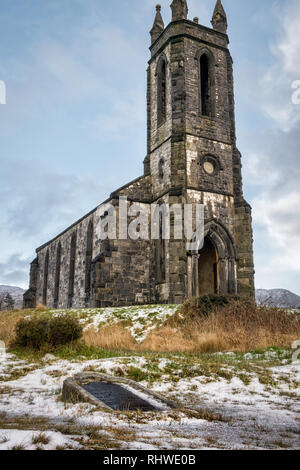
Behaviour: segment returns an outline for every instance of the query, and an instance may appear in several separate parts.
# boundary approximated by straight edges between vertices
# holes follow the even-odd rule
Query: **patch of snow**
[[[78,449],[82,447],[69,436],[64,435],[59,432],[47,431],[42,434],[49,440],[49,444],[44,444],[40,443],[36,444],[33,443],[33,439],[38,436],[39,436],[40,432],[35,431],[31,430],[20,430],[6,429],[4,430],[0,430],[0,450],[11,450],[14,448],[20,448],[20,450],[36,450],[37,447],[44,450],[54,450],[58,447],[66,447],[70,449]]]
[[[56,356],[55,356],[51,354],[47,354],[42,358],[43,362],[48,362],[57,360]]]
[[[6,376],[1,380],[0,411],[10,416],[42,417],[53,422],[71,422],[79,426],[94,426],[101,427],[102,433],[110,435],[112,427],[125,431],[133,431],[136,435],[131,442],[122,442],[122,449],[203,449],[208,448],[245,449],[278,448],[276,442],[281,441],[289,448],[296,449],[300,447],[297,421],[299,412],[300,378],[300,369],[298,365],[282,363],[282,365],[270,368],[266,366],[266,372],[271,375],[276,385],[271,382],[266,385],[260,382],[256,373],[250,373],[240,367],[236,371],[233,366],[226,364],[223,369],[249,376],[250,382],[248,386],[236,375],[231,381],[221,378],[202,376],[180,379],[175,383],[170,382],[170,376],[165,375],[158,381],[151,384],[153,390],[176,399],[185,406],[216,414],[219,413],[226,419],[209,422],[203,419],[190,418],[177,411],[173,418],[172,412],[145,413],[139,421],[132,421],[119,414],[99,411],[92,405],[85,403],[71,404],[62,402],[60,398],[62,383],[66,378],[85,370],[104,370],[112,372],[120,367],[124,370],[131,366],[147,369],[147,360],[143,357],[132,357],[104,359],[100,360],[70,361],[58,360],[54,363],[34,364],[20,360],[8,354],[8,363],[1,364],[0,371]],[[0,436],[4,435],[1,449],[7,449],[21,444],[30,449],[33,432],[29,427],[28,431],[0,430]],[[63,445],[76,446],[71,437],[46,431],[51,437],[50,448]],[[17,367],[19,371],[29,367],[36,367],[18,379],[9,380],[10,375]],[[161,358],[158,365],[162,371],[171,359]],[[174,355],[171,361],[177,361]]]

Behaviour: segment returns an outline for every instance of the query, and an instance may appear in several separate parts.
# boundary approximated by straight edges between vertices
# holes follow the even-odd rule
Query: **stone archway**
[[[214,244],[209,237],[206,237],[204,241],[204,247],[199,251],[198,266],[198,291],[199,295],[214,293],[219,293],[219,268],[218,263],[219,259],[218,252]]]
[[[237,271],[236,267],[237,261],[237,255],[233,239],[224,225],[214,219],[206,222],[204,229],[204,246],[198,251],[189,253],[188,266],[188,296],[196,296],[209,293],[232,294],[237,293]]]

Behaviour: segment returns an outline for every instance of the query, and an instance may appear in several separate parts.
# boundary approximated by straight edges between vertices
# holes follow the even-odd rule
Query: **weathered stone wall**
[[[167,46],[160,55],[159,55],[149,64],[148,85],[149,91],[151,98],[151,103],[149,111],[149,133],[150,141],[149,150],[152,152],[164,143],[167,139],[171,137],[172,131],[172,105],[171,101],[172,97],[170,83],[171,85],[170,66],[169,68],[170,60],[170,46]],[[166,59],[166,80],[167,84],[166,89],[166,120],[161,124],[158,123],[158,106],[157,108],[158,98],[157,71],[160,59]]]
[[[57,250],[58,244],[61,244],[60,284],[59,288],[58,307],[62,308],[69,305],[69,292],[71,241],[72,235],[76,233],[75,273],[74,278],[74,293],[72,306],[80,307],[84,307],[86,302],[85,281],[85,271],[88,227],[90,220],[94,220],[95,212],[76,224],[48,244],[37,251],[38,264],[37,289],[37,303],[44,303],[44,291],[45,261],[48,250],[49,252],[48,279],[46,305],[50,307],[54,306],[55,285]],[[94,237],[93,252],[95,249],[96,240]]]
[[[102,241],[101,247],[93,261],[92,276],[92,306],[101,307],[121,305],[129,305],[139,303],[148,303],[153,299],[153,295],[154,284],[152,280],[154,266],[152,262],[153,256],[153,248],[150,239],[150,233],[146,234],[140,233],[139,238],[147,238],[135,240],[119,238],[119,199],[113,201],[115,208],[115,212],[117,219],[117,239]],[[138,203],[139,208],[150,213],[150,204]],[[131,203],[128,196],[127,207],[127,212],[130,213]],[[128,217],[128,225],[137,217]],[[126,190],[121,190],[122,196],[125,196]],[[99,238],[99,234],[95,232],[95,237]],[[100,217],[101,205],[98,211]]]
[[[254,297],[255,290],[254,281],[254,273],[253,246],[252,218],[251,213],[251,207],[245,201],[235,202],[235,214],[234,218],[235,224],[235,237],[238,255],[237,279],[238,281],[238,291],[241,295]]]
[[[216,193],[224,194],[233,196],[233,177],[232,154],[232,146],[227,144],[194,136],[187,136],[187,150],[186,154],[187,164],[187,187],[205,191],[210,191]],[[205,170],[203,166],[206,156],[212,156],[215,158],[216,168],[214,173],[210,175]]]
[[[228,51],[217,48],[210,44],[200,43],[191,39],[185,39],[185,56],[186,54],[185,67],[186,97],[186,131],[191,134],[228,144],[232,144],[230,132],[231,127],[230,120],[227,72],[227,59]],[[202,53],[206,53],[211,60],[210,79],[213,92],[211,107],[212,106],[211,117],[200,116],[200,93],[199,88],[200,78],[199,74],[200,68],[199,60]]]
[[[234,202],[234,198],[231,196],[208,192],[191,190],[187,190],[187,200],[189,203],[204,204],[205,220],[215,219],[221,222],[227,229],[233,238],[235,233],[234,222],[234,215],[235,211]]]
[[[169,139],[155,150],[151,153],[150,167],[153,192],[154,199],[158,198],[168,190],[171,186],[171,143],[170,139]]]

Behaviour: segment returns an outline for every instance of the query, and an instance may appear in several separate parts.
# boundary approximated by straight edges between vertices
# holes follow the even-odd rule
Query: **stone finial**
[[[171,3],[172,15],[172,21],[175,21],[183,19],[187,19],[188,9],[187,3],[186,0],[173,0],[172,5]]]
[[[211,23],[213,27],[215,30],[223,33],[227,33],[227,28],[228,26],[226,13],[221,2],[221,0],[217,0],[212,19]]]
[[[193,22],[197,24],[199,24],[199,18],[198,17],[194,17]]]
[[[156,7],[156,14],[153,26],[150,32],[151,38],[152,43],[154,43],[164,30],[164,24],[160,11],[161,11],[161,7],[162,6],[158,5]]]

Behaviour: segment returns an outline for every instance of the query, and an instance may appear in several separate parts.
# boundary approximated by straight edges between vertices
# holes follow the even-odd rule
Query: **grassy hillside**
[[[1,313],[0,318],[0,337],[7,345],[13,344],[15,326],[20,318],[36,316],[48,316],[55,317],[60,315],[69,314],[77,318],[83,328],[83,339],[78,343],[71,345],[72,350],[82,351],[86,349],[85,355],[99,349],[129,351],[156,351],[174,353],[237,351],[245,352],[268,347],[291,347],[292,343],[300,338],[300,325],[299,316],[278,309],[258,307],[253,303],[232,299],[224,305],[218,299],[211,303],[201,300],[193,299],[182,306],[170,305],[154,305],[93,309],[48,310],[42,306],[36,309]]]

